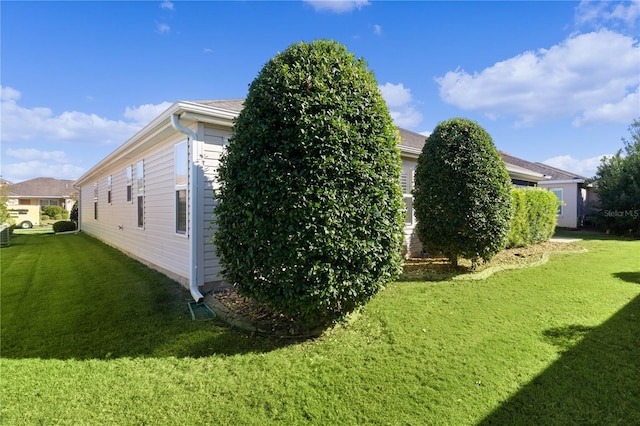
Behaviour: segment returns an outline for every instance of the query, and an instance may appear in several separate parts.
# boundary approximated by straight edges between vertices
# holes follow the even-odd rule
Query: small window
[[[176,233],[181,234],[186,234],[187,230],[187,216],[188,218],[187,204],[188,165],[189,165],[187,141],[175,144],[174,151],[174,173],[175,195],[175,225]]]
[[[127,202],[131,202],[132,200],[132,166],[128,166],[126,169],[126,198]]]
[[[561,188],[554,188],[549,190],[558,198],[559,203],[560,203],[558,207],[557,214],[558,216],[562,216],[563,212],[563,203],[564,205],[563,198],[563,189]]]
[[[175,191],[176,197],[176,233],[182,234],[186,234],[187,222],[187,193],[186,189],[183,189]]]
[[[107,203],[110,204],[112,203],[112,177],[110,174],[107,178]]]
[[[139,161],[136,166],[137,197],[137,217],[138,227],[143,228],[144,226],[144,161]]]
[[[95,182],[94,187],[94,220],[98,220],[98,182]]]

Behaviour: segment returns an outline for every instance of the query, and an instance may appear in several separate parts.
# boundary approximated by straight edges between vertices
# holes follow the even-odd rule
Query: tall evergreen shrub
[[[269,61],[251,84],[243,109],[234,125],[234,132],[219,170],[218,206],[215,211],[217,229],[214,238],[226,278],[237,286],[238,292],[307,323],[328,323],[350,312],[367,301],[399,273],[401,262],[400,253],[404,222],[404,206],[399,179],[401,163],[396,130],[373,75],[362,59],[356,59],[344,46],[332,41],[321,40],[292,45]]]
[[[417,221],[416,233],[428,251],[444,253],[455,266],[460,256],[470,259],[476,263],[479,259],[488,260],[504,248],[511,218],[511,182],[503,162],[489,134],[475,122],[467,119],[455,118],[438,124],[432,134],[428,137],[418,160],[415,176],[414,209]]]
[[[529,244],[535,244],[549,240],[553,235],[557,221],[557,213],[559,205],[559,200],[552,192],[539,188],[534,189],[528,189],[526,192],[527,206],[530,231]]]

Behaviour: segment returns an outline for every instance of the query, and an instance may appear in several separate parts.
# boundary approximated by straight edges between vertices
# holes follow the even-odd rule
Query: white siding
[[[175,233],[174,144],[185,139],[183,135],[176,134],[162,141],[135,158],[129,158],[105,173],[98,178],[98,219],[94,221],[93,208],[93,183],[89,182],[81,188],[81,229],[110,245],[117,248],[148,265],[157,269],[186,285],[189,277],[189,241],[187,237]],[[136,162],[143,160],[145,168],[144,179],[144,228],[137,227],[137,210]],[[129,165],[133,165],[132,202],[126,201],[126,169]],[[112,204],[107,204],[107,178],[112,175]]]
[[[204,179],[202,199],[204,200],[203,205],[203,220],[202,227],[204,247],[203,257],[204,271],[204,283],[221,281],[223,278],[221,274],[221,269],[216,252],[215,246],[212,241],[213,233],[214,232],[212,223],[213,217],[213,210],[215,206],[214,190],[217,186],[216,179],[220,158],[223,152],[226,141],[231,136],[230,132],[205,125],[204,130],[203,163]]]

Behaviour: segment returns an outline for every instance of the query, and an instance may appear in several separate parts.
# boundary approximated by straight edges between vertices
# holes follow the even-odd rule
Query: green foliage
[[[631,135],[631,140],[623,139],[625,156],[620,149],[614,156],[602,159],[595,176],[596,184],[596,191],[599,197],[599,204],[600,210],[596,218],[598,224],[605,229],[618,234],[640,234],[640,119],[635,119],[629,127]]]
[[[54,232],[61,232],[74,231],[76,228],[76,223],[72,221],[58,221],[53,224],[53,228]]]
[[[40,217],[41,220],[44,221],[50,220],[50,216],[46,215],[47,214],[42,214]]]
[[[557,221],[557,213],[559,205],[559,200],[552,192],[542,189],[532,189],[526,190],[527,207],[529,222],[529,244],[535,244],[549,240],[553,235]]]
[[[56,216],[60,216],[61,217],[63,210],[63,208],[59,206],[53,206],[49,205],[51,206],[45,206],[41,207],[41,210],[42,214],[46,215],[52,218],[56,218]]]
[[[557,220],[557,210],[559,206],[559,202],[556,196],[551,192],[547,190],[539,188],[515,188],[511,191],[513,214],[509,232],[507,238],[507,247],[521,247],[539,243],[549,240],[554,233]]]
[[[78,221],[78,201],[75,201],[69,216],[69,220],[70,220],[77,223]]]
[[[0,182],[0,224],[5,223],[14,224],[14,220],[10,215],[6,203],[8,199],[7,195],[8,193],[8,188],[6,184]]]
[[[399,180],[401,163],[396,130],[373,75],[362,59],[357,59],[337,42],[323,40],[292,45],[269,61],[250,86],[243,110],[234,124],[234,133],[219,169],[220,187],[216,194],[220,201],[215,211],[217,228],[214,238],[226,278],[236,285],[241,293],[305,323],[328,323],[350,312],[367,301],[399,273],[401,264],[400,250],[404,224],[404,206]]]
[[[506,247],[523,247],[529,245],[530,237],[530,229],[528,213],[528,206],[525,189],[521,188],[514,188],[511,192],[513,213],[507,238]]]
[[[490,135],[475,122],[467,119],[456,118],[438,124],[427,140],[419,157],[415,174],[414,207],[417,223],[416,233],[428,251],[445,254],[455,266],[459,256],[476,261],[480,259],[489,260],[497,253],[504,248],[511,218],[511,183],[505,165],[495,147]]]

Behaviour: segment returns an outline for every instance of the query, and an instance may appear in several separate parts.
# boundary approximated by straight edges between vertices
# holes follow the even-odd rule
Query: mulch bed
[[[205,302],[221,319],[236,328],[249,332],[272,337],[285,338],[307,338],[316,337],[321,334],[322,330],[301,329],[295,319],[273,312],[267,307],[239,294],[234,287],[207,295]],[[481,272],[489,268],[514,267],[523,267],[540,262],[544,258],[545,253],[558,252],[583,251],[581,247],[565,242],[550,241],[528,247],[509,249],[505,250],[496,255],[490,262],[480,265],[475,272]],[[403,273],[401,279],[443,280],[471,272],[471,262],[465,259],[460,259],[458,269],[452,268],[447,259],[442,257],[407,258],[404,263]]]

